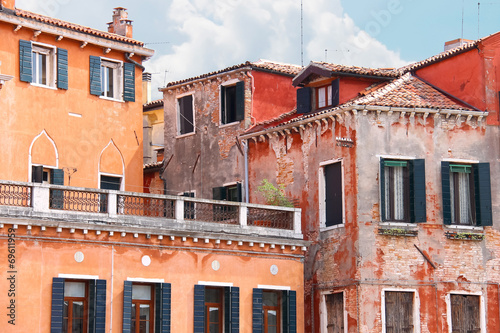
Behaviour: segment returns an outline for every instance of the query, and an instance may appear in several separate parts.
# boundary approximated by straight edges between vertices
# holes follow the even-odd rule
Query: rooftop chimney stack
[[[128,19],[127,9],[122,7],[115,7],[113,13],[113,21],[108,23],[108,32],[131,38],[133,37],[133,30],[132,23],[133,21]]]
[[[142,79],[143,97],[143,104],[147,104],[147,103],[151,102],[151,73],[144,72],[142,75]]]
[[[14,10],[15,8],[15,0],[1,0],[1,6],[3,8],[1,9],[6,8]]]

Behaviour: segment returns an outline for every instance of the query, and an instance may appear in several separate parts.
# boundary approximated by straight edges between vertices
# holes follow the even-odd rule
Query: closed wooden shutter
[[[179,113],[180,135],[190,133],[194,131],[193,107],[193,98],[192,94],[187,96],[183,97],[178,100],[179,105],[179,109],[180,115]]]
[[[59,89],[63,89],[67,90],[68,88],[68,52],[66,49],[58,48],[57,51],[57,86]]]
[[[393,292],[385,291],[385,306],[386,328],[386,333],[408,333],[413,332],[413,292]]]
[[[476,213],[476,217],[477,225],[484,226],[492,226],[492,205],[491,194],[490,171],[490,167],[489,163],[479,163],[473,166],[474,172],[475,201]]]
[[[102,92],[101,81],[101,61],[100,57],[92,56],[90,56],[89,70],[90,80],[90,94],[98,96],[101,96]]]
[[[385,185],[385,160],[381,158],[380,161],[379,179],[380,187],[380,205],[379,209],[380,211],[381,221],[385,221],[387,220],[386,215],[386,195],[385,190],[386,192]]]
[[[64,302],[64,286],[65,278],[53,278],[52,285],[52,290],[51,313],[51,333],[62,333],[63,318]]]
[[[230,290],[230,295],[231,299],[230,304],[230,322],[231,326],[230,333],[239,333],[240,329],[239,324],[239,287],[231,287]]]
[[[100,279],[95,281],[95,333],[105,333],[106,307],[106,280]]]
[[[155,286],[155,333],[170,333],[171,325],[171,287],[170,283],[156,283]]]
[[[244,120],[245,114],[245,85],[244,81],[240,81],[236,83],[236,109],[235,120],[238,121]]]
[[[135,65],[130,63],[124,63],[123,70],[124,68],[124,91],[123,100],[131,102],[135,102]]]
[[[205,286],[201,285],[195,285],[194,288],[194,333],[205,333]]]
[[[331,106],[334,107],[338,105],[339,105],[339,87],[340,89],[339,83],[339,79],[335,79],[337,80],[333,80],[331,84],[332,94]]]
[[[450,169],[449,162],[441,162],[441,170],[442,192],[442,202],[443,218],[443,222],[445,225],[449,225],[452,223],[451,216],[451,202],[450,179]]]
[[[123,305],[122,328],[122,333],[132,333],[131,330],[131,323],[132,301],[132,282],[130,281],[124,281],[123,298]]]
[[[418,159],[409,161],[410,171],[410,222],[426,222],[426,192],[425,169],[425,159]]]
[[[263,333],[263,289],[253,288],[252,305],[252,333]]]
[[[336,293],[334,294],[326,295],[327,317],[327,333],[344,333],[344,314],[343,293]]]
[[[64,205],[64,190],[51,189],[50,192],[51,197],[50,198],[50,207],[54,209],[63,209]],[[64,171],[61,169],[50,169],[50,180],[51,184],[58,185],[64,185]]]
[[[480,320],[480,313],[479,306],[480,297],[475,295],[452,295],[450,297],[451,309],[452,333],[481,333]]]
[[[305,88],[301,88],[296,91],[297,101],[297,113],[299,114],[303,114],[307,113],[311,111],[311,101],[312,89],[309,87],[303,87]]]
[[[19,50],[20,72],[20,80],[24,82],[32,82],[32,46],[31,41],[19,40]]]
[[[343,199],[342,176],[342,170],[341,163],[335,163],[324,166],[325,184],[325,194],[326,222],[327,227],[344,223],[343,222]]]

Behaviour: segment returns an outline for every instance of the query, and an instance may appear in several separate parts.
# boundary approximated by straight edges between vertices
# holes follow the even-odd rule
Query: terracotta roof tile
[[[258,68],[272,71],[274,72],[293,76],[300,72],[302,68],[301,66],[276,62],[265,60],[258,60],[260,61],[254,62],[248,61],[242,64],[236,65],[219,70],[207,73],[197,76],[173,82],[169,82],[165,88],[161,88],[160,90],[185,83],[202,79],[206,78],[226,72],[246,67],[253,68],[251,69]]]
[[[153,108],[163,106],[163,99],[159,99],[157,100],[152,101],[148,103],[145,103],[143,106],[144,111],[145,110],[148,110]]]
[[[342,73],[348,73],[355,74],[372,76],[391,77],[398,77],[400,74],[397,69],[389,68],[370,68],[354,66],[347,66],[343,65],[324,62],[310,62],[317,66],[321,66],[328,70],[335,72]]]
[[[144,46],[144,43],[133,39],[116,34],[111,33],[95,29],[53,18],[42,15],[19,9],[15,9],[15,14],[20,17],[30,19],[44,23],[84,33],[108,39],[126,43],[140,46]]]

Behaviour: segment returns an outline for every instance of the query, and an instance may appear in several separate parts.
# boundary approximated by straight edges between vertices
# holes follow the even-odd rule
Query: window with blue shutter
[[[205,333],[205,285],[195,285],[194,288],[194,333]]]
[[[20,80],[24,82],[32,82],[32,45],[30,41],[19,40],[19,45],[20,49],[19,53],[20,69]]]
[[[123,298],[123,305],[122,328],[122,333],[134,333],[132,332],[131,331],[131,324],[132,302],[132,282],[130,281],[124,281]]]
[[[491,190],[489,163],[465,164],[461,164],[449,162],[441,162],[443,213],[443,224],[465,225],[492,226]]]
[[[62,333],[68,331],[86,331],[90,333],[105,333],[106,304],[106,280],[90,280],[86,281],[78,280],[72,280],[61,278],[53,278],[52,289],[51,318],[51,333]],[[83,313],[88,313],[87,318]]]
[[[297,113],[299,114],[303,114],[307,113],[311,111],[311,107],[312,89],[309,87],[303,87],[305,88],[301,88],[296,91],[297,101]]]
[[[64,49],[58,47],[57,52],[57,88],[67,90],[68,88],[68,51]]]
[[[252,333],[263,333],[263,325],[264,327],[263,318],[263,290],[258,288],[253,288],[252,305]]]
[[[194,332],[198,333],[219,332],[220,330],[226,333],[239,333],[239,287],[214,287],[202,285],[195,285],[194,314]]]
[[[131,63],[124,63],[123,69],[124,73],[124,86],[123,99],[126,101],[135,102],[135,65]]]
[[[338,79],[334,80],[333,80],[331,84],[331,106],[334,107],[338,105],[339,105],[339,94],[340,84],[339,86],[340,80]]]
[[[235,84],[226,86],[221,86],[220,89],[221,108],[220,115],[221,118],[220,123],[223,124],[227,124],[243,120],[244,118],[244,81],[240,81]]]
[[[89,70],[90,80],[90,92],[92,95],[101,96],[102,91],[101,82],[101,61],[100,57],[92,56],[90,56]]]
[[[287,291],[265,290],[257,288],[253,288],[252,328],[254,333],[280,332],[287,333],[297,333],[296,291]]]

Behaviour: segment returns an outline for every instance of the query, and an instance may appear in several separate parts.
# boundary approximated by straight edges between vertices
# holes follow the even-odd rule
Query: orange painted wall
[[[253,120],[258,123],[276,118],[285,113],[289,113],[296,108],[296,88],[292,86],[292,77],[274,74],[256,70],[250,72],[254,79],[254,84],[252,112]]]
[[[97,236],[92,230],[85,236],[80,229],[71,235],[66,228],[62,233],[56,233],[54,228],[48,228],[44,232],[35,226],[28,233],[25,226],[20,226],[16,233],[16,326],[7,326],[4,314],[0,325],[1,331],[6,333],[21,332],[50,332],[52,278],[61,274],[94,275],[107,281],[106,332],[121,332],[123,304],[123,283],[127,278],[162,279],[171,284],[172,292],[171,332],[193,332],[193,315],[194,285],[202,281],[230,283],[240,288],[240,333],[252,333],[252,291],[260,285],[288,286],[297,292],[297,332],[304,333],[303,308],[303,265],[300,258],[284,257],[278,255],[284,251],[278,248],[253,251],[258,247],[239,246],[234,241],[232,245],[215,245],[213,239],[211,244],[184,242],[178,237],[174,242],[169,239],[157,240],[154,236],[147,240],[143,234],[136,238],[129,234],[124,238],[118,233],[111,237],[106,231]],[[7,234],[12,225],[5,225],[0,231],[0,253],[7,253]],[[1,269],[0,290],[5,294],[9,288],[6,278],[6,269]],[[79,250],[85,255],[82,263],[75,262],[74,256]],[[151,264],[146,267],[140,262],[143,255],[151,257]],[[211,268],[213,260],[219,260],[220,268],[217,272]],[[270,268],[273,264],[277,265],[279,270],[277,275],[271,275]],[[5,314],[7,296],[3,296],[1,304]],[[205,248],[205,250],[188,249],[190,247]],[[292,253],[298,254],[302,251],[298,249]]]
[[[89,75],[89,56],[92,55],[125,61],[123,52],[113,51],[105,55],[102,48],[88,44],[84,49],[80,48],[81,43],[67,38],[57,42],[54,35],[42,34],[34,39],[32,30],[23,28],[16,32],[11,24],[0,23],[0,34],[2,38],[0,46],[0,73],[13,76],[12,80],[5,83],[0,91],[0,116],[3,120],[0,124],[0,133],[2,133],[2,154],[0,166],[0,179],[20,181],[29,181],[29,149],[34,138],[44,130],[53,141],[57,149],[60,169],[67,167],[79,170],[71,176],[71,186],[99,188],[99,166],[101,153],[108,144],[114,145],[111,160],[103,162],[101,170],[124,173],[126,186],[126,190],[141,192],[142,186],[142,97],[141,70],[136,67],[136,102],[119,102],[106,100],[90,94]],[[19,80],[19,39],[43,43],[68,50],[69,66],[69,90],[41,88]],[[37,152],[39,156],[55,156],[54,147],[46,141]],[[68,185],[68,173],[65,177],[65,185]],[[135,55],[134,60],[141,62],[140,58]],[[80,115],[82,117],[69,115],[69,113]]]

